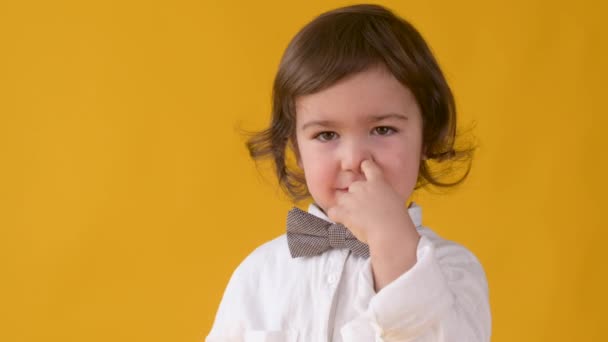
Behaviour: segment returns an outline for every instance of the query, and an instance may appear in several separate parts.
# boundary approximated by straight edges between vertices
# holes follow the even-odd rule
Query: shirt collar
[[[422,211],[421,207],[412,201],[408,209],[408,213],[416,227],[419,228],[422,226]],[[328,222],[335,223],[327,217],[327,216],[315,203],[311,203],[308,208],[308,212]]]

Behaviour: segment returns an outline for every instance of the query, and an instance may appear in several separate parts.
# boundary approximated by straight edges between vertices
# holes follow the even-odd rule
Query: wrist
[[[377,292],[413,267],[417,261],[417,250],[420,237],[413,223],[409,220],[411,225],[399,226],[398,229],[388,229],[383,231],[383,234],[377,234],[370,236],[368,242],[372,267],[374,278],[374,287]]]
[[[375,249],[382,250],[393,245],[400,246],[409,245],[408,241],[416,240],[420,237],[415,226],[407,212],[405,212],[394,220],[382,223],[374,229],[370,230],[366,238],[367,242],[371,249]]]
[[[389,260],[400,260],[414,258],[415,260],[418,243],[421,237],[415,229],[403,229],[396,230],[382,234],[373,235],[368,238],[368,243],[370,251],[370,255],[377,258],[381,258]]]

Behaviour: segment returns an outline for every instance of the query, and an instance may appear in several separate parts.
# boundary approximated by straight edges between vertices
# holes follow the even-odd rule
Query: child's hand
[[[343,224],[361,241],[369,245],[375,290],[379,291],[392,281],[411,268],[416,262],[416,251],[420,236],[404,205],[405,201],[390,185],[384,178],[381,170],[372,160],[364,160],[360,166],[367,180],[352,183],[348,192],[341,195],[337,200],[337,205],[328,209],[327,213],[330,219]]]
[[[403,230],[415,228],[404,205],[405,200],[396,192],[384,178],[382,171],[373,160],[364,160],[361,164],[361,169],[367,180],[353,182],[349,187],[348,192],[341,194],[337,199],[337,204],[333,207],[329,208],[327,212],[330,219],[343,224],[361,241],[370,245],[377,243],[381,243],[398,235],[403,236]]]

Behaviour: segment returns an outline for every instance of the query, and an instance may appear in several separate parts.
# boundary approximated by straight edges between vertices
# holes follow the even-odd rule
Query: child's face
[[[419,107],[412,93],[383,68],[374,68],[354,75],[320,92],[298,98],[296,102],[296,135],[299,154],[299,165],[303,168],[308,189],[314,200],[325,211],[336,204],[336,197],[339,192],[346,191],[352,182],[365,179],[360,168],[361,161],[371,159],[376,162],[383,172],[385,179],[402,198],[404,204],[413,192],[417,179],[422,147],[422,119]]]

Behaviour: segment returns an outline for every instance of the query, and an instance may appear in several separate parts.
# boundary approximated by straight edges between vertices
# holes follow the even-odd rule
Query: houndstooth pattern
[[[357,239],[346,227],[341,224],[333,224],[295,207],[288,212],[287,221],[287,237],[289,249],[293,258],[318,255],[332,248],[336,248],[340,249],[345,248],[349,249],[356,255],[364,257],[369,257],[369,247]]]

